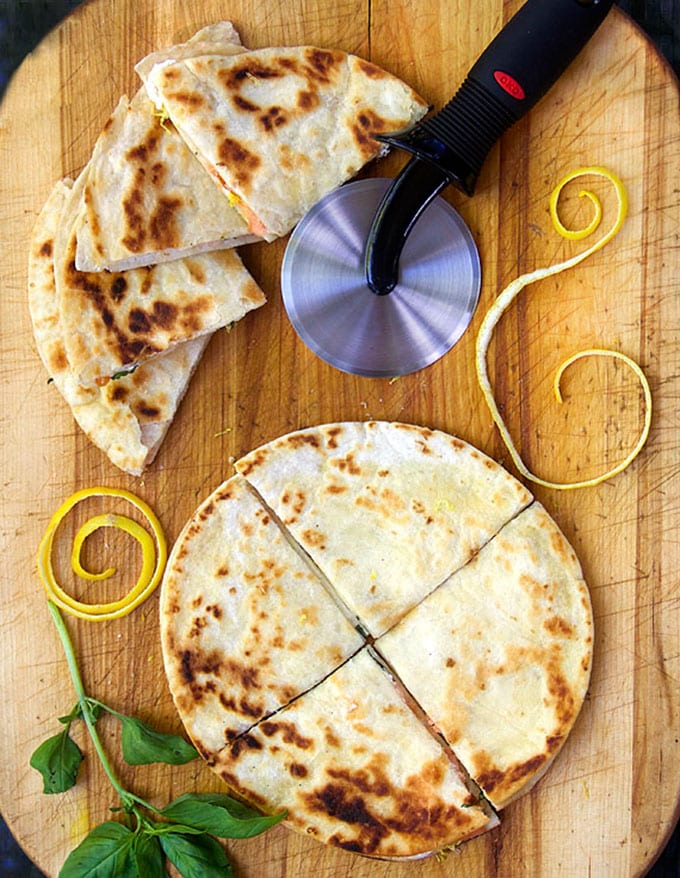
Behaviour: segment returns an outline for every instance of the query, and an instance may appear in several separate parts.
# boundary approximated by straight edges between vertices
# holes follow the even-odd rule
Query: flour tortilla
[[[207,759],[263,717],[269,715],[318,682],[360,648],[364,642],[327,592],[241,477],[237,475],[225,482],[202,504],[183,531],[171,554],[161,591],[161,631],[166,672],[177,709],[194,744]]]
[[[463,441],[440,432],[405,424],[381,422],[329,424],[289,434],[251,452],[235,464],[326,576],[339,597],[375,637],[383,633],[474,554],[532,499],[528,491],[498,464]]]
[[[178,61],[209,54],[228,56],[242,53],[248,50],[242,44],[240,35],[231,21],[220,21],[208,25],[198,31],[186,40],[150,53],[136,64],[135,69],[143,81],[154,65],[168,61]]]
[[[444,846],[455,844],[498,825],[497,818],[475,802],[456,766],[438,741],[419,721],[400,697],[399,691],[365,648],[316,687],[274,716],[262,722],[215,755],[212,766],[232,790],[266,812],[288,811],[287,825],[322,842],[372,857],[395,859],[423,857]]]
[[[54,187],[39,216],[32,235],[29,260],[29,304],[36,344],[42,360],[56,387],[69,405],[76,421],[91,441],[105,453],[114,465],[133,475],[139,475],[153,460],[171,423],[209,338],[205,336],[178,346],[170,352],[142,366],[131,375],[109,382],[102,387],[86,388],[80,385],[68,361],[58,306],[54,274],[54,243],[70,193],[71,181],[61,181]]]
[[[186,145],[169,124],[161,121],[145,91],[140,90],[131,103],[123,96],[95,144],[84,187],[82,206],[76,222],[77,237],[76,266],[79,271],[119,271],[166,262],[219,249],[235,247],[258,240],[248,230],[245,221],[213,183]]]
[[[150,97],[169,116],[178,131],[220,187],[236,198],[235,207],[242,212],[252,233],[270,240],[285,234],[323,196],[351,177],[382,149],[374,134],[408,128],[428,110],[425,101],[403,82],[370,62],[340,51],[304,46],[253,50],[230,57],[211,55],[164,61],[150,65],[144,61],[138,66]]]
[[[94,147],[84,187],[82,203],[76,224],[77,232],[76,266],[79,271],[122,270],[155,264],[227,247],[235,247],[257,240],[223,192],[218,189],[169,121],[162,119],[143,87],[131,101],[123,97],[104,127]],[[171,58],[184,58],[208,52],[229,55],[245,51],[231,22],[222,22],[203,29],[186,42],[155,53],[146,59],[151,64]]]
[[[263,304],[266,298],[233,250],[223,250],[162,264],[121,272],[79,273],[75,267],[76,234],[74,221],[80,206],[86,175],[83,171],[67,198],[54,246],[55,277],[61,324],[68,360],[79,384],[88,387],[97,387],[112,377],[173,348],[179,344],[210,333],[240,319],[251,310]]]
[[[459,759],[497,810],[528,790],[544,772],[567,738],[585,697],[589,680],[593,643],[593,622],[589,594],[576,556],[559,529],[537,501],[513,520],[468,564],[422,602],[406,619],[376,642],[376,649],[383,655],[453,749]]]

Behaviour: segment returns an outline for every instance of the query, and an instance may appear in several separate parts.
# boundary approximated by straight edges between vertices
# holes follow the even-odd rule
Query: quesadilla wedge
[[[239,54],[248,50],[242,44],[240,35],[231,21],[219,21],[208,25],[202,28],[185,41],[160,49],[148,54],[136,64],[135,69],[143,81],[153,65],[169,61],[178,61],[209,54],[225,56]]]
[[[263,717],[268,716],[317,683],[360,648],[364,642],[318,580],[241,477],[237,475],[225,482],[203,503],[186,526],[173,548],[162,586],[161,631],[166,674],[178,711],[195,746],[208,758]]]
[[[463,765],[497,810],[528,790],[543,773],[566,740],[584,700],[589,680],[593,645],[593,621],[589,595],[576,556],[558,527],[537,501],[508,524],[477,556],[429,596],[392,630],[376,641],[376,647],[448,742]]]
[[[232,790],[267,813],[287,809],[287,825],[322,842],[371,857],[401,859],[421,857],[484,832],[498,824],[498,819],[476,801],[446,750],[408,708],[391,680],[365,648],[314,688],[275,715],[263,721],[214,755],[212,766]]]
[[[316,201],[358,172],[363,165],[378,155],[382,147],[374,135],[410,127],[427,112],[427,104],[409,86],[370,62],[341,51],[304,46],[253,50],[230,57],[208,55],[173,61],[169,59],[150,65],[143,60],[137,68],[155,105],[168,117],[218,185],[228,193],[254,234],[269,241],[287,233]]]
[[[29,260],[29,305],[36,344],[43,363],[55,385],[70,407],[76,421],[91,441],[105,453],[114,465],[133,475],[140,475],[155,457],[209,339],[207,335],[186,343],[142,366],[132,374],[98,387],[84,387],[80,385],[68,361],[63,328],[60,321],[54,274],[54,244],[70,190],[71,181],[61,181],[54,187],[41,212],[33,230]]]
[[[163,119],[142,87],[131,101],[123,97],[104,127],[95,145],[85,181],[82,203],[76,224],[77,234],[76,267],[79,271],[120,271],[167,261],[227,247],[235,247],[257,240],[248,230],[245,222],[222,191],[217,188],[169,121]],[[245,51],[231,22],[222,22],[203,29],[187,42],[154,53],[145,60],[152,64],[171,58],[185,58],[208,52],[227,55]]]
[[[76,221],[77,244],[76,267],[79,271],[119,271],[166,262],[218,249],[236,247],[258,239],[248,231],[245,221],[213,183],[186,145],[167,122],[160,119],[144,90],[140,90],[131,102],[122,97],[95,144],[84,187],[81,210]]]
[[[532,499],[528,491],[504,469],[467,443],[437,431],[398,423],[356,422],[324,425],[288,434],[246,455],[235,464],[323,572],[339,597],[375,637],[383,633],[467,560]]]
[[[176,346],[239,320],[248,312],[264,303],[264,295],[233,250],[224,250],[123,272],[78,272],[75,266],[76,236],[74,220],[79,208],[87,174],[83,171],[67,198],[54,247],[55,277],[61,324],[68,360],[78,383],[88,387],[97,386]]]

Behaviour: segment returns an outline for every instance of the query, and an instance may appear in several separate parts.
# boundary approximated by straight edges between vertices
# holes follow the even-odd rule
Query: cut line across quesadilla
[[[495,808],[500,809],[533,785],[565,742],[583,702],[588,685],[593,641],[593,621],[589,594],[576,556],[552,519],[537,501],[511,521],[466,565],[428,597],[375,645],[444,737]]]
[[[60,181],[53,189],[40,214],[33,230],[29,258],[29,304],[36,346],[49,375],[69,406],[76,421],[91,441],[105,453],[114,465],[133,475],[139,475],[155,457],[209,339],[207,335],[186,343],[142,366],[132,374],[106,383],[103,387],[86,388],[80,385],[68,361],[63,328],[60,319],[54,275],[55,241],[70,190],[71,181]]]
[[[177,60],[168,59],[152,65],[143,60],[137,68],[153,101],[168,117],[218,185],[228,193],[247,222],[251,232],[269,241],[287,233],[319,199],[351,177],[383,148],[374,135],[409,127],[425,114],[428,104],[402,81],[366,60],[337,50],[305,46],[251,50],[231,57],[208,55]]]
[[[287,809],[287,825],[322,842],[368,856],[391,859],[417,858],[480,834],[498,824],[498,819],[471,794],[457,767],[440,743],[418,720],[402,700],[398,690],[367,649],[363,649],[317,686],[274,716],[263,721],[217,753],[211,765],[229,787],[256,806],[270,812]]]
[[[384,632],[454,571],[461,566],[509,520],[531,501],[531,494],[503,468],[467,443],[437,431],[396,423],[370,421],[324,425],[288,434],[246,455],[234,464],[323,572],[348,608],[376,636]]]
[[[195,746],[207,757],[318,682],[360,648],[364,642],[314,574],[242,478],[237,475],[225,482],[203,503],[181,533],[170,556],[162,590],[161,631],[166,672],[176,705]]]

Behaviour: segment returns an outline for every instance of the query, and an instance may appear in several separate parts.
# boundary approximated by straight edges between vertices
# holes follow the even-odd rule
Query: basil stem
[[[63,647],[72,681],[82,716],[97,754],[108,779],[120,798],[126,812],[135,812],[135,816],[139,819],[134,804],[138,804],[154,812],[159,813],[157,809],[144,800],[124,788],[115,774],[99,737],[92,714],[91,701],[85,693],[72,642],[64,620],[59,609],[53,602],[48,600],[47,603]]]

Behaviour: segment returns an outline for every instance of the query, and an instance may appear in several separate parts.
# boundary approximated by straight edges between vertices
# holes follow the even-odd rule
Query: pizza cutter
[[[294,329],[311,350],[328,363],[345,372],[372,377],[404,375],[426,367],[448,352],[466,330],[477,304],[481,282],[480,260],[475,242],[460,216],[439,194],[450,184],[472,196],[484,159],[499,137],[546,93],[595,32],[613,4],[613,0],[528,0],[481,55],[452,99],[442,109],[405,132],[377,136],[384,143],[404,150],[413,156],[394,180],[372,178],[348,183],[321,199],[303,218],[292,233],[284,255],[281,278],[283,302]]]

